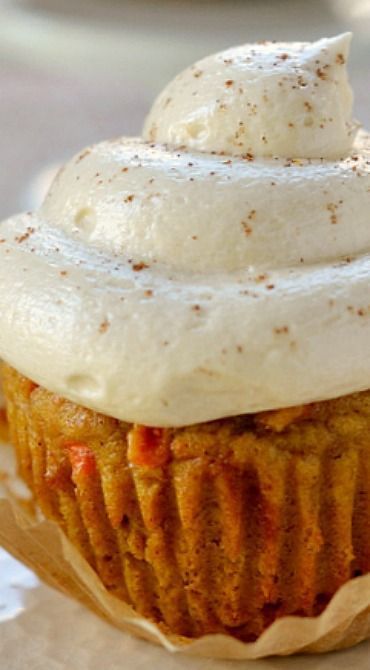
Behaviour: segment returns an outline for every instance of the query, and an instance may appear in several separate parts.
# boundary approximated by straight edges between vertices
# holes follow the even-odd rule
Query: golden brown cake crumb
[[[310,616],[320,613],[337,589],[350,578],[370,572],[370,390],[313,405],[237,417],[178,429],[157,429],[125,423],[78,406],[34,384],[6,366],[4,376],[11,436],[17,452],[19,468],[45,515],[57,522],[97,572],[108,589],[145,616],[176,633],[191,636],[223,631],[243,640],[253,640],[276,618],[291,614]]]

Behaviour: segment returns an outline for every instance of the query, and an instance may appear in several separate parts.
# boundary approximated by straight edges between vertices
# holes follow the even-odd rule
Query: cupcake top
[[[76,402],[122,420],[156,426],[181,426],[223,417],[327,399],[370,387],[370,220],[370,138],[352,122],[352,97],[346,71],[350,34],[311,43],[245,45],[205,59],[178,76],[156,100],[145,125],[143,138],[122,138],[87,148],[59,172],[39,212],[17,216],[0,224],[0,356],[36,382]]]

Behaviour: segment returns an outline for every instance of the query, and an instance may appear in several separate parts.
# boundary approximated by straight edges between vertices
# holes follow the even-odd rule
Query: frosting
[[[309,45],[267,44],[241,47],[206,59],[178,77],[156,101],[145,126],[144,139],[123,138],[87,148],[60,171],[38,213],[18,215],[0,224],[0,356],[36,382],[76,402],[126,421],[156,426],[179,426],[228,416],[322,400],[370,387],[370,223],[370,136],[360,131],[354,140],[350,96],[345,65],[350,37],[346,35]],[[238,118],[245,128],[238,143],[230,131]],[[190,120],[201,115],[204,133],[193,133]],[[312,105],[308,125],[305,102]],[[257,108],[251,117],[246,100]],[[224,117],[216,110],[225,101]],[[279,94],[279,79],[286,95]]]
[[[330,39],[323,39],[313,43],[263,43],[238,47],[206,58],[182,73],[164,89],[153,106],[144,128],[144,137],[148,140],[186,146],[196,151],[214,151],[237,155],[251,153],[260,156],[273,156],[337,159],[347,154],[351,147],[356,126],[352,121],[352,92],[348,83],[346,67],[351,35],[347,33]]]

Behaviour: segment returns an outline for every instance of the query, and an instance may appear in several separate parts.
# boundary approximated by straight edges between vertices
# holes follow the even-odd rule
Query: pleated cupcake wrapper
[[[167,633],[159,626],[139,615],[128,605],[109,593],[96,573],[71,543],[56,523],[44,519],[39,512],[34,513],[15,496],[12,477],[7,479],[8,484],[0,499],[0,544],[7,550],[33,570],[50,585],[75,598],[120,629],[164,646],[167,650],[212,658],[235,659],[255,659],[273,655],[323,652],[350,646],[370,637],[370,574],[349,581],[339,589],[322,614],[316,617],[284,617],[274,622],[255,642],[245,643],[223,634],[210,634],[195,640]],[[4,461],[0,449],[0,464]]]

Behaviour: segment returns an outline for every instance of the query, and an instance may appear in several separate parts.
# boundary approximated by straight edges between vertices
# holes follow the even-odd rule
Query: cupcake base
[[[195,638],[205,633],[224,632],[246,641],[254,640],[274,619],[290,614],[305,616],[318,614],[343,583],[370,570],[370,391],[307,407],[239,417],[175,430],[161,430],[129,425],[80,407],[37,386],[10,368],[4,367],[4,382],[12,441],[16,447],[20,471],[46,516],[55,520],[98,573],[106,587],[146,617],[179,634]]]
[[[8,429],[6,413],[5,409],[1,408],[0,409],[0,441],[4,441],[5,442],[8,438]]]

